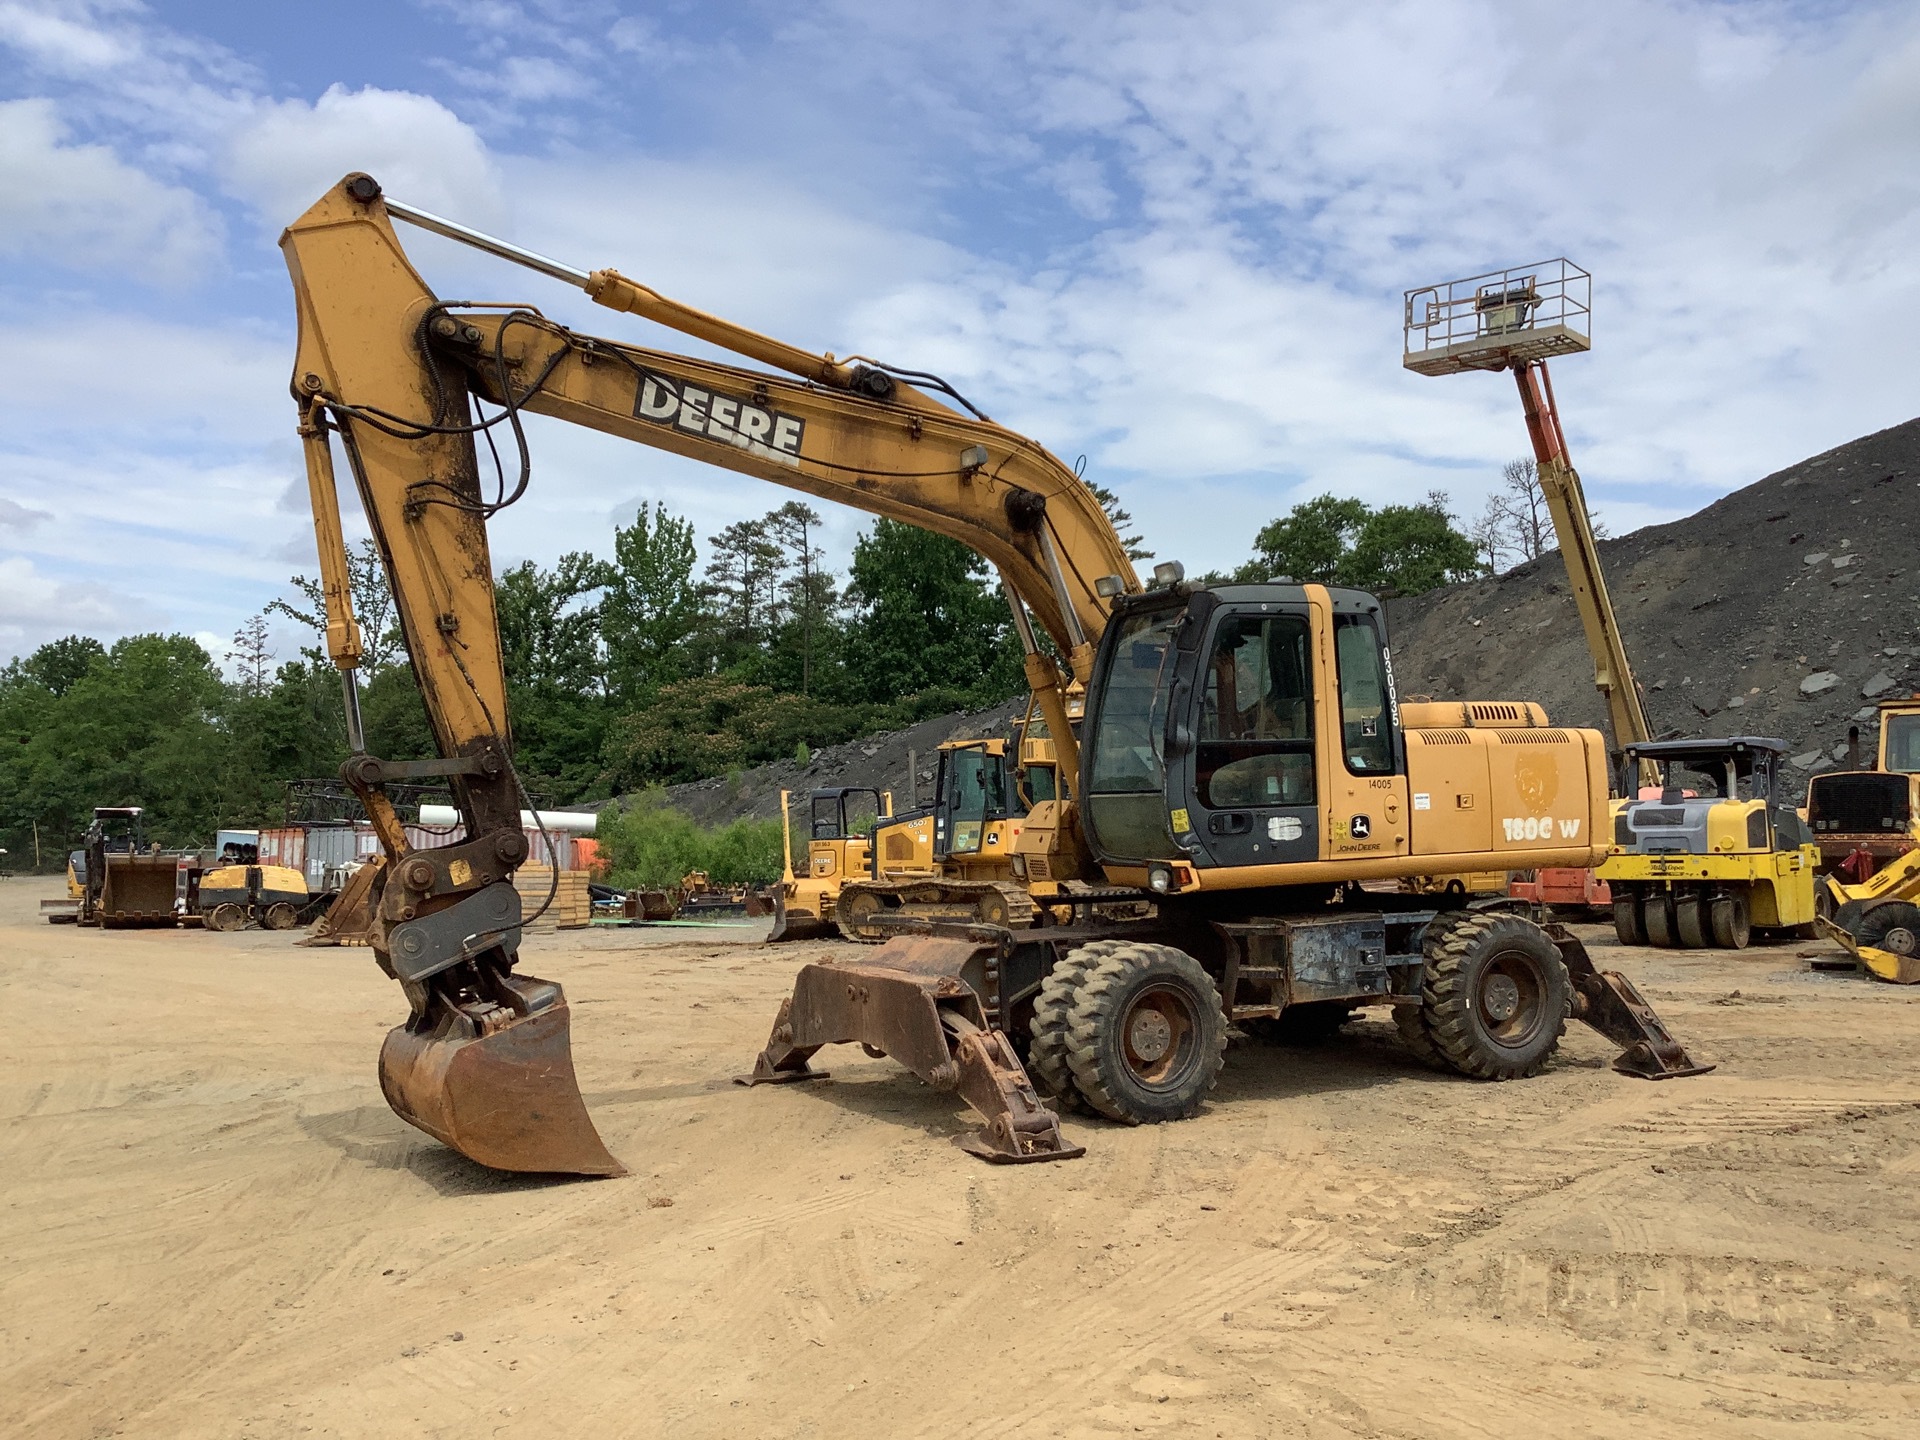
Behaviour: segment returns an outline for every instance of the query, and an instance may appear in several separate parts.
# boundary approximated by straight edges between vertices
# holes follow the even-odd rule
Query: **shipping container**
[[[306,859],[306,832],[304,827],[288,826],[262,829],[258,832],[258,856],[260,864],[278,866],[304,871]]]

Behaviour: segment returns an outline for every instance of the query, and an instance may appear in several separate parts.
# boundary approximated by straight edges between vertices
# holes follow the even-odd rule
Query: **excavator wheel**
[[[230,902],[218,904],[205,918],[205,928],[224,933],[236,932],[245,929],[248,918],[244,907]]]
[[[1707,897],[1699,892],[1678,894],[1673,903],[1676,929],[1681,946],[1690,949],[1705,949],[1711,945],[1710,921]]]
[[[1074,996],[1068,1024],[1068,1058],[1077,1088],[1088,1104],[1106,1117],[1129,1124],[1157,1123],[1191,1117],[1216,1084],[1223,1062],[1228,1028],[1217,986],[1195,959],[1176,948],[1121,941],[1090,961]]]
[[[1537,924],[1511,913],[1483,911],[1447,930],[1425,966],[1422,1007],[1433,1044],[1452,1069],[1474,1078],[1500,1081],[1539,1074],[1557,1048],[1570,1012],[1572,986],[1558,947]]]
[[[1401,1004],[1394,1007],[1393,1016],[1396,1030],[1407,1049],[1421,1063],[1431,1069],[1445,1071],[1452,1069],[1446,1058],[1437,1047],[1428,1028],[1424,1004]],[[1464,912],[1438,915],[1427,927],[1422,940],[1422,950],[1429,970],[1440,959],[1447,935],[1456,927],[1471,917]]]
[[[1670,892],[1654,891],[1645,896],[1642,911],[1648,944],[1660,948],[1675,948],[1679,942],[1675,912],[1675,902]]]
[[[292,904],[285,902],[276,902],[268,907],[262,917],[262,925],[269,930],[280,931],[294,929],[298,921],[298,912]]]
[[[1062,1112],[1086,1113],[1092,1110],[1078,1090],[1069,1059],[1068,1029],[1075,995],[1083,983],[1087,967],[1119,947],[1123,942],[1101,941],[1074,950],[1057,962],[1042,982],[1034,1006],[1027,1062],[1030,1073],[1056,1101]]]
[[[1709,903],[1709,922],[1714,946],[1724,949],[1745,949],[1749,944],[1751,932],[1749,901],[1743,893],[1723,893],[1714,896]]]
[[[1644,946],[1649,943],[1640,898],[1630,892],[1616,893],[1612,903],[1612,915],[1617,938],[1622,945],[1633,946]]]

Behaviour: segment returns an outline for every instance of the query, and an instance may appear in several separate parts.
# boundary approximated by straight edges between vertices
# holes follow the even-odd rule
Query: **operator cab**
[[[1322,854],[1322,813],[1336,814],[1334,848],[1373,851],[1390,822],[1404,824],[1404,809],[1384,801],[1404,788],[1404,754],[1382,608],[1373,596],[1353,590],[1274,584],[1195,589],[1181,585],[1120,600],[1102,643],[1089,689],[1082,785],[1087,837],[1102,862],[1124,865],[1178,858],[1199,868],[1234,868],[1318,861]]]
[[[1738,850],[1756,852],[1796,849],[1808,840],[1798,814],[1777,798],[1779,769],[1789,743],[1779,739],[1745,736],[1725,739],[1681,740],[1632,744],[1624,748],[1620,781],[1622,793],[1635,793],[1639,762],[1652,761],[1662,774],[1662,785],[1657,794],[1625,802],[1616,808],[1614,844],[1622,850],[1640,854],[1712,854]],[[1726,828],[1737,820],[1737,833]]]
[[[841,787],[816,789],[810,795],[810,836],[811,840],[828,841],[870,838],[878,822],[887,812],[880,791],[870,788]]]

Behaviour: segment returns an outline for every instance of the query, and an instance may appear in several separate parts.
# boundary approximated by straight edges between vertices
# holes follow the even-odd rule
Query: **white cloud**
[[[379,180],[387,192],[421,208],[461,217],[475,227],[497,223],[504,208],[496,163],[476,132],[439,101],[421,94],[368,87],[354,92],[335,84],[311,104],[303,100],[259,101],[248,121],[234,130],[220,171],[224,186],[254,206],[276,228],[294,219],[346,173],[363,170]]]
[[[60,581],[41,573],[32,560],[23,556],[0,556],[0,653],[25,654],[48,641],[71,633],[120,634],[139,609],[103,583]]]
[[[72,3],[57,7],[19,3],[0,3],[0,41],[20,49],[42,65],[69,71],[104,70],[133,60],[138,50],[127,39],[99,27],[92,12],[98,7]]]
[[[8,527],[22,534],[55,518],[51,512],[26,506],[0,496],[0,527]]]
[[[104,145],[72,143],[52,101],[43,97],[0,102],[0,257],[85,269],[104,266],[145,283],[178,284],[204,273],[221,252],[222,229],[217,216],[190,190],[168,185],[125,163]]]

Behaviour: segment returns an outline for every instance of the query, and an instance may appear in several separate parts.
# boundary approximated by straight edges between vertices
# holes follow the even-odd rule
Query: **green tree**
[[[570,552],[550,571],[526,561],[496,579],[495,598],[517,760],[527,782],[566,800],[583,798],[599,775],[599,758],[606,732],[606,705],[600,689],[604,668],[598,639],[599,619],[596,595],[612,578],[612,567],[584,552]]]
[[[1455,527],[1444,493],[1436,491],[1420,504],[1385,506],[1369,515],[1340,569],[1341,583],[1368,590],[1413,595],[1482,573],[1477,545]]]
[[[361,664],[362,675],[370,675],[399,658],[404,646],[398,616],[377,545],[371,538],[363,538],[347,552],[349,590],[363,649]],[[314,646],[307,649],[308,658],[322,659],[326,628],[325,592],[322,582],[297,574],[288,581],[301,598],[298,604],[280,598],[269,603],[264,613],[279,613],[313,630],[317,639]]]
[[[606,648],[608,690],[626,706],[638,705],[664,685],[686,677],[693,663],[688,647],[700,624],[700,597],[692,580],[696,551],[692,524],[644,502],[631,525],[615,528],[614,559],[600,606],[600,633]]]
[[[1457,529],[1444,492],[1435,491],[1415,505],[1389,505],[1376,510],[1357,499],[1324,495],[1300,504],[1256,533],[1254,556],[1231,577],[1240,582],[1288,581],[1350,586],[1380,592],[1414,594],[1482,573],[1477,544]]]
[[[1144,547],[1142,534],[1129,532],[1134,524],[1133,517],[1122,506],[1118,495],[1109,488],[1094,482],[1085,482],[1102,507],[1115,531],[1128,558],[1135,562],[1152,559],[1154,552]]]
[[[956,541],[882,517],[855,545],[847,594],[854,607],[847,642],[848,685],[853,698],[883,704],[917,692],[941,688],[960,691],[978,703],[990,703],[1016,694],[1025,681],[1008,607],[982,558]]]
[[[1286,579],[1298,583],[1339,583],[1342,567],[1371,512],[1363,501],[1326,494],[1295,506],[1288,514],[1269,523],[1256,534],[1253,558],[1233,576],[1240,582],[1265,582]]]
[[[56,697],[65,694],[72,684],[84,676],[96,661],[105,657],[107,649],[93,637],[70,635],[43,645],[21,663],[22,675],[37,681]]]
[[[782,552],[770,533],[768,521],[763,519],[735,522],[709,538],[710,557],[701,594],[707,604],[713,632],[709,645],[718,668],[726,668],[750,659],[764,645],[775,621]]]

